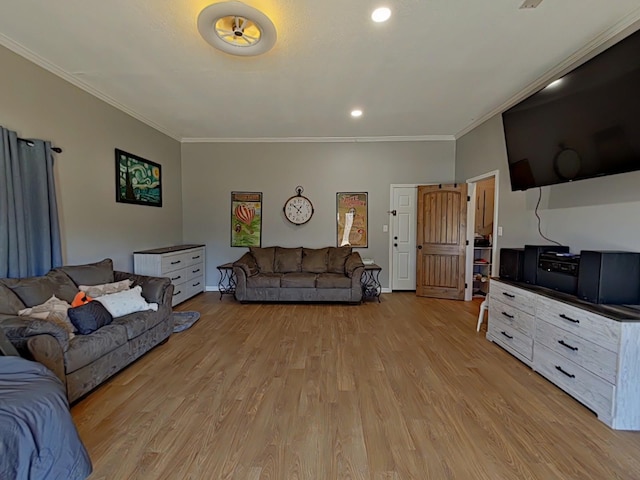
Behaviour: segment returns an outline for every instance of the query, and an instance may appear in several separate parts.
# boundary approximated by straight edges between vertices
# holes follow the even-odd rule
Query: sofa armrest
[[[173,292],[173,286],[169,278],[140,275],[126,272],[114,271],[114,281],[120,281],[128,279],[133,281],[132,287],[138,285],[142,287],[142,294],[146,301],[150,303],[157,303],[161,305],[168,303],[170,308]]]
[[[27,343],[28,349],[34,360],[42,364],[54,373],[62,382],[66,390],[66,379],[64,359],[64,355],[60,344],[51,335],[37,335],[28,339]]]
[[[51,322],[33,318],[0,314],[0,327],[11,342],[15,346],[19,352],[28,352],[27,342],[29,338],[41,335],[48,335],[54,338],[59,344],[63,352],[68,350],[69,346],[69,334],[61,327]]]
[[[246,300],[247,278],[247,274],[243,268],[234,264],[233,271],[236,280],[235,291],[234,295],[235,299],[241,302]]]
[[[259,269],[255,260],[251,253],[247,252],[239,259],[233,263],[234,270],[237,267],[242,269],[246,275],[248,277],[256,275],[259,273]]]
[[[362,267],[364,270],[364,264],[359,253],[357,252],[352,252],[347,258],[345,262],[345,273],[349,278],[353,278],[354,273],[357,268]]]

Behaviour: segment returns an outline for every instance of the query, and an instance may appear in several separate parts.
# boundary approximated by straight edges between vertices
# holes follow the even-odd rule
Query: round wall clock
[[[311,218],[314,212],[313,206],[310,200],[306,197],[302,195],[303,189],[300,185],[296,189],[297,194],[289,198],[285,203],[283,208],[284,214],[287,220],[296,225],[300,225],[308,222]]]

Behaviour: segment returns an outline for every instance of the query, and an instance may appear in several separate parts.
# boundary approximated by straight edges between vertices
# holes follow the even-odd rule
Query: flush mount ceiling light
[[[391,14],[391,10],[386,7],[382,7],[375,10],[374,10],[371,16],[372,20],[375,22],[379,23],[387,21],[390,18]]]
[[[351,111],[351,116],[355,118],[361,117],[363,115],[363,111],[359,109],[355,109]]]
[[[253,56],[262,54],[270,50],[275,43],[277,36],[275,27],[269,18],[257,9],[236,1],[212,4],[202,10],[199,14],[197,24],[200,34],[209,44],[226,53],[241,56]]]

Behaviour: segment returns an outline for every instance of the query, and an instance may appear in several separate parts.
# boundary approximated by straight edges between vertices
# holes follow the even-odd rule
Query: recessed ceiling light
[[[390,18],[391,14],[391,10],[386,7],[382,7],[375,10],[374,10],[371,16],[371,17],[374,22],[378,22],[378,23],[387,21]]]
[[[361,117],[363,113],[363,111],[359,109],[355,109],[351,111],[351,116],[355,118]]]
[[[558,86],[562,83],[563,80],[562,79],[558,79],[548,84],[546,88],[554,88]]]

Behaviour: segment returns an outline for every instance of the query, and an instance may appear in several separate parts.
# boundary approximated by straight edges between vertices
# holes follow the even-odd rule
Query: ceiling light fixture
[[[355,109],[351,111],[351,116],[355,118],[361,117],[363,113],[363,111],[359,109]]]
[[[214,47],[226,53],[242,56],[253,56],[265,53],[271,49],[275,43],[277,36],[275,26],[265,14],[254,8],[237,1],[231,1],[212,4],[202,10],[198,16],[197,25],[201,36]]]
[[[391,10],[386,7],[382,7],[375,10],[374,10],[371,16],[372,20],[375,22],[379,23],[387,21],[390,18],[391,14]]]
[[[558,86],[562,83],[563,80],[562,79],[558,79],[548,84],[546,88],[554,88]]]

